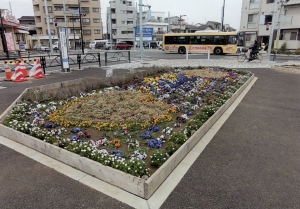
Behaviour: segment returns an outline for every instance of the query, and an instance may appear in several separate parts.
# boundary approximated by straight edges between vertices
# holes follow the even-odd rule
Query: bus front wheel
[[[180,54],[185,54],[186,52],[186,51],[185,47],[179,47],[178,52]]]
[[[218,47],[214,49],[214,54],[217,55],[222,55],[223,53],[223,52],[222,48]]]

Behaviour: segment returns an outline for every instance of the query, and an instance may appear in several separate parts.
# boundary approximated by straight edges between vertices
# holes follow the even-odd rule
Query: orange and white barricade
[[[28,77],[28,75],[27,70],[25,65],[24,60],[23,58],[20,58],[20,62],[19,65],[23,74],[24,77]]]
[[[37,78],[35,79],[45,78],[45,77],[42,71],[40,62],[41,61],[37,60],[32,68],[29,72],[29,76],[32,77]]]
[[[24,76],[21,68],[19,64],[16,64],[15,71],[13,75],[11,76],[11,80],[14,82],[20,82],[27,81]]]
[[[12,74],[13,74],[10,68],[7,64],[4,65],[5,71],[5,79],[3,80],[7,81],[11,81]]]

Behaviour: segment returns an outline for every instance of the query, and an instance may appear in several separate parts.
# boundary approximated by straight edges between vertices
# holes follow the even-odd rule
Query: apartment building
[[[244,0],[243,1],[241,12],[241,16],[240,31],[244,33],[244,46],[250,46],[256,40],[260,43],[269,43],[269,38],[271,29],[273,9],[274,7],[274,0]],[[280,34],[279,38],[278,47],[281,47],[283,43],[287,43],[287,49],[296,49],[300,48],[300,0],[291,0],[287,1],[275,0],[278,3],[276,12],[274,16],[274,35],[273,39],[277,39],[276,38],[278,27],[280,24]]]
[[[168,28],[168,23],[165,22],[165,12],[151,11],[147,11],[149,10],[142,12],[142,17],[143,27],[146,28],[152,28],[153,30],[152,42],[153,41],[162,41],[163,35],[163,34],[167,32]],[[139,27],[139,19],[138,17],[137,23],[137,27]]]
[[[128,43],[133,44],[134,40],[134,28],[136,25],[136,10],[135,1],[133,0],[117,0],[113,1],[110,1],[110,7],[107,8],[107,29],[108,39],[112,38],[112,42],[117,42],[124,41]]]
[[[69,40],[72,47],[79,46],[82,39],[84,45],[88,46],[91,41],[103,38],[103,29],[102,24],[101,11],[100,0],[52,0],[47,0],[48,14],[49,14],[50,30],[52,41],[54,42],[58,40],[57,29],[54,24],[55,20],[57,22],[57,26],[63,27],[67,26],[69,34]],[[49,45],[49,36],[47,26],[46,10],[45,9],[44,0],[33,0],[32,3],[34,12],[37,37],[33,37],[33,40],[38,40],[45,45]],[[81,16],[71,14],[69,10],[78,10],[82,14],[86,14]],[[82,29],[82,38],[81,36],[80,21],[80,17],[82,19],[81,23]],[[64,12],[63,1],[64,1],[65,5],[65,10]],[[64,17],[66,14],[66,23]]]

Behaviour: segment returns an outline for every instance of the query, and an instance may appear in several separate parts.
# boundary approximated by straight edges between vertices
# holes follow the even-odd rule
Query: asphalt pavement
[[[252,88],[192,166],[161,207],[162,208],[263,208],[300,208],[300,134],[300,96],[299,92],[300,84],[300,72],[287,70],[283,71],[272,69],[245,69],[253,72],[258,79]],[[8,209],[57,208],[131,208],[118,200],[118,194],[114,197],[110,197],[92,189],[55,171],[0,144],[0,208]],[[95,77],[105,77],[106,71],[101,68],[92,68],[68,73],[52,73],[46,79],[32,80],[22,83],[2,82],[0,85],[8,88],[0,89],[0,109],[1,113],[16,99],[25,88],[35,86],[90,76]],[[123,74],[129,71],[121,69],[114,71],[114,75]]]

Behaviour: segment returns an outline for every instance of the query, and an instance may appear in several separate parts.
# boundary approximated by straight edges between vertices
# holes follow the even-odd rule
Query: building
[[[244,45],[249,46],[253,44],[254,40],[257,40],[260,44],[265,43],[269,43],[269,39],[271,27],[273,10],[274,6],[274,0],[244,0],[242,5],[241,16],[240,30],[244,33]],[[287,49],[296,49],[300,48],[300,0],[291,0],[286,3],[282,4],[282,2],[279,3],[274,17],[275,25],[274,23],[273,39],[275,39],[277,34],[278,27],[280,22],[280,30],[278,46],[280,48],[283,43],[287,43]],[[281,10],[282,12],[281,17],[279,16]]]
[[[124,41],[128,43],[133,45],[134,41],[134,29],[136,26],[136,9],[134,0],[121,1],[117,0],[115,1],[110,1],[110,7],[107,8],[107,38],[112,40],[112,42],[119,42]]]
[[[16,17],[10,14],[9,10],[5,9],[1,9],[1,22],[0,20],[1,27],[0,25],[1,34],[0,51],[7,51],[5,50],[12,51],[18,51],[22,49],[24,50],[30,48],[30,42],[28,38],[29,32],[28,33],[29,28],[21,25],[17,19],[16,18]],[[2,38],[5,37],[4,39]]]
[[[28,27],[29,29],[29,31],[28,31],[31,36],[36,34],[35,24],[35,20],[34,16],[23,16],[20,18],[18,18],[19,22],[21,25],[22,26]]]
[[[153,30],[152,42],[153,41],[162,41],[163,35],[164,34],[167,32],[168,28],[168,23],[165,23],[164,18],[165,20],[165,12],[160,12],[148,10],[148,11],[143,12],[142,19],[143,24],[143,28],[152,28]],[[139,19],[138,17],[137,26],[138,28],[139,26]]]
[[[44,0],[33,0],[32,2],[33,6],[37,36],[38,37],[33,37],[33,40],[42,42],[40,43],[48,46],[49,42],[49,34],[54,42],[58,40],[57,29],[54,24],[55,20],[57,22],[57,26],[62,27],[68,27],[69,36],[69,40],[72,48],[73,47],[80,44],[82,39],[84,45],[88,46],[91,41],[99,39],[103,39],[103,29],[102,24],[101,13],[100,0],[64,0],[65,4],[65,14],[62,0],[47,0],[47,4],[49,17],[50,27],[50,34],[48,32],[47,25],[46,11],[45,9]],[[77,11],[83,15],[80,16],[76,15],[72,15],[70,11]],[[66,14],[66,23],[64,18]],[[81,17],[82,21],[79,21]],[[82,34],[81,31],[81,26],[82,28]]]

